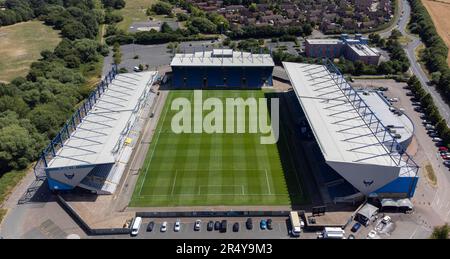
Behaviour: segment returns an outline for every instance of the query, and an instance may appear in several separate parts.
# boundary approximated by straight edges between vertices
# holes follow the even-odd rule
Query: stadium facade
[[[367,197],[390,198],[408,198],[413,196],[418,180],[418,166],[406,152],[405,144],[409,143],[410,136],[405,136],[405,141],[402,145],[397,141],[398,137],[393,134],[389,127],[382,122],[387,119],[381,119],[379,115],[373,110],[353,87],[348,84],[343,76],[331,61],[327,60],[324,65],[305,64],[284,62],[283,65],[289,77],[299,102],[314,135],[324,159],[327,164],[359,192],[352,196],[363,195]]]
[[[255,54],[248,52],[234,51],[230,49],[214,49],[211,51],[203,51],[191,53],[179,53],[175,55],[170,64],[173,72],[172,82],[172,86],[176,88],[258,88],[273,85],[272,76],[274,65],[273,59],[270,54]]]
[[[132,152],[132,141],[131,130],[135,125],[144,109],[147,105],[156,95],[151,91],[151,87],[157,78],[158,73],[153,71],[137,73],[117,74],[117,68],[114,68],[92,93],[64,126],[60,132],[43,152],[35,167],[35,174],[37,178],[46,178],[50,189],[57,191],[66,191],[79,187],[100,194],[113,194],[119,183]]]

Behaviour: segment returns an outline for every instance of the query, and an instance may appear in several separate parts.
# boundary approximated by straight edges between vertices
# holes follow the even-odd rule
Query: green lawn
[[[247,133],[243,134],[176,134],[172,132],[171,127],[172,118],[177,112],[170,109],[173,100],[178,97],[185,97],[192,100],[194,91],[188,90],[178,90],[170,92],[149,149],[146,160],[141,170],[130,205],[136,207],[163,206],[223,205],[281,205],[300,204],[305,202],[299,178],[295,174],[291,164],[281,162],[279,153],[286,153],[286,150],[278,150],[280,144],[266,145],[260,144],[260,134]],[[203,92],[203,99],[210,97],[217,97],[223,100],[228,97],[253,97],[260,98],[266,94],[260,90],[209,90]],[[280,136],[280,141],[287,140]],[[289,158],[282,161],[293,161]]]
[[[38,21],[30,21],[0,28],[0,82],[8,82],[18,76],[24,76],[28,73],[30,64],[40,58],[41,51],[46,49],[51,50],[59,43],[60,39],[58,32]]]

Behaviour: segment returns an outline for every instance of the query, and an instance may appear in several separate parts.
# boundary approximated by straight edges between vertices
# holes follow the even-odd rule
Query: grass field
[[[54,30],[50,27],[43,24],[39,21],[30,21],[0,28],[0,81],[8,82],[18,76],[25,76],[29,70],[30,64],[40,58],[40,52],[45,49],[52,50],[59,43],[60,39],[58,32]]]
[[[156,0],[126,0],[126,5],[120,12],[124,18],[124,20],[119,23],[118,26],[120,29],[127,30],[133,22],[139,22],[148,20],[146,13],[147,8],[152,7],[150,6],[158,1]]]
[[[441,0],[437,1],[427,0],[422,0],[422,2],[426,8],[432,18],[434,24],[438,33],[450,49],[450,20],[448,16],[450,13],[450,0]],[[450,51],[446,62],[450,65]]]
[[[281,162],[279,147],[283,144],[264,145],[260,144],[260,134],[176,134],[172,132],[171,127],[172,118],[176,112],[170,109],[173,99],[179,97],[193,98],[193,91],[178,90],[170,92],[149,149],[146,160],[141,170],[130,205],[136,207],[163,206],[227,205],[281,205],[300,204],[305,202],[305,197],[302,192],[301,181],[294,171],[290,162]],[[229,97],[254,97],[259,98],[264,96],[264,92],[259,90],[226,91],[210,90],[203,92],[203,99],[214,96],[223,99]]]

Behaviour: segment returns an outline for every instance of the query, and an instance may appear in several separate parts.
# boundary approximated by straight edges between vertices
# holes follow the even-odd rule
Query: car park
[[[147,226],[147,232],[152,232],[153,229],[155,224],[152,220]]]
[[[214,225],[214,230],[216,230],[216,231],[220,229],[221,225],[220,221],[216,221]]]
[[[246,227],[248,230],[252,230],[253,228],[253,222],[251,218],[248,218],[246,222]]]
[[[179,232],[181,229],[181,224],[179,219],[177,219],[174,225],[174,230],[175,232]]]
[[[207,225],[207,231],[212,231],[214,228],[214,222],[213,221],[209,221]]]
[[[263,230],[267,229],[267,224],[266,219],[265,221],[264,219],[260,221],[260,229]]]
[[[269,219],[265,222],[267,222],[267,229],[272,230],[273,228],[272,223],[272,219]]]
[[[201,220],[196,220],[194,226],[194,231],[199,231],[201,227]]]
[[[239,232],[239,223],[237,222],[233,224],[233,232]]]
[[[355,233],[360,229],[362,225],[358,222],[357,222],[352,226],[351,230],[354,234]]]
[[[167,223],[165,220],[161,225],[160,231],[162,232],[166,232],[167,230]]]

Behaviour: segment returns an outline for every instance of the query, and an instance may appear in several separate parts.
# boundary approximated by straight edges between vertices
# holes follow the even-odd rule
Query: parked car
[[[167,230],[167,223],[165,220],[161,225],[160,231],[162,232],[166,232]]]
[[[239,223],[237,222],[233,224],[233,232],[239,232]]]
[[[447,160],[443,162],[444,165],[449,166],[450,166],[450,161],[448,160]]]
[[[181,224],[179,219],[177,219],[174,225],[174,230],[175,232],[179,232],[181,229]]]
[[[434,138],[435,137],[439,137],[438,133],[434,132],[430,132],[429,135],[429,136]]]
[[[269,219],[265,222],[267,222],[267,229],[272,230],[273,228],[272,223],[272,219]]]
[[[352,226],[351,230],[354,234],[355,233],[360,229],[362,225],[358,222],[357,222]]]
[[[152,220],[147,226],[147,232],[152,232],[153,229],[155,224]]]
[[[220,232],[223,233],[227,232],[227,220],[222,220],[220,227]]]
[[[442,142],[443,140],[441,138],[435,137],[431,140],[434,142]]]
[[[260,228],[263,230],[267,229],[267,224],[266,219],[265,221],[264,219],[260,221]]]
[[[194,231],[199,231],[201,227],[201,220],[196,220],[194,226]]]
[[[392,98],[390,98],[389,101],[392,102],[397,102],[400,100],[396,97]]]
[[[413,109],[417,112],[423,112],[423,108],[418,106],[419,107],[416,107]]]
[[[442,146],[438,148],[440,150],[438,151],[443,151],[447,152],[450,150],[446,147]]]
[[[435,130],[435,126],[434,126],[430,124],[426,124],[425,127],[427,130]]]
[[[251,218],[248,218],[246,222],[246,227],[248,230],[252,230],[253,228],[253,223]]]
[[[207,231],[212,231],[214,228],[214,222],[213,221],[209,221],[207,225]]]
[[[216,221],[214,225],[214,230],[216,230],[216,231],[220,229],[221,225],[220,221]]]

